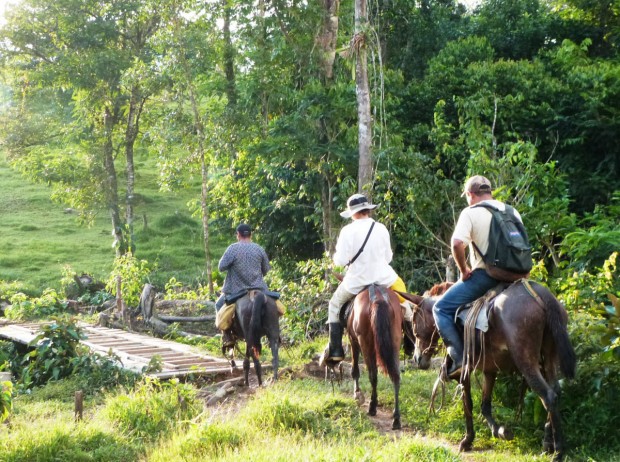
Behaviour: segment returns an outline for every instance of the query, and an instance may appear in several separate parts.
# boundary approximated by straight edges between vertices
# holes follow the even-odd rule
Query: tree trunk
[[[222,2],[224,13],[223,36],[224,40],[224,51],[223,55],[224,61],[224,67],[227,85],[226,86],[226,92],[228,99],[228,108],[234,108],[237,103],[237,98],[234,61],[234,49],[231,38],[230,29],[231,6],[228,0],[222,0]]]
[[[105,188],[108,209],[111,217],[114,239],[115,237],[114,246],[116,250],[116,257],[124,255],[127,249],[124,234],[123,223],[121,223],[118,196],[118,188],[117,177],[114,163],[112,133],[115,122],[115,116],[110,108],[106,108],[104,115],[104,123],[105,137],[103,153],[104,155],[104,165],[106,177]],[[121,286],[122,282],[120,276],[116,277],[116,308],[118,316],[123,320],[127,320],[126,308],[122,296]]]
[[[372,160],[372,127],[370,107],[370,95],[368,78],[367,59],[367,44],[366,31],[368,28],[368,16],[366,4],[366,0],[355,0],[355,36],[353,42],[354,50],[356,54],[356,90],[358,110],[358,133],[359,159],[358,182],[358,191],[369,195],[373,177]]]
[[[131,90],[125,135],[126,176],[127,177],[126,196],[126,216],[127,232],[129,241],[128,244],[129,250],[134,251],[134,246],[133,232],[135,179],[134,154],[134,147],[138,132],[139,117],[142,109],[142,105],[140,99],[140,92],[137,86],[134,85]]]
[[[322,5],[324,9],[323,16],[323,20],[320,31],[317,37],[316,42],[321,52],[321,66],[323,75],[326,81],[331,81],[333,78],[333,68],[336,55],[336,51],[339,23],[339,16],[338,18],[340,0],[323,0]]]
[[[118,197],[118,189],[116,169],[114,163],[112,133],[115,122],[113,112],[108,108],[105,109],[104,119],[105,139],[103,148],[105,176],[105,191],[107,206],[112,221],[113,235],[115,239],[114,245],[116,250],[116,255],[119,256],[124,254],[126,250],[126,246],[123,229],[123,223],[121,222]]]
[[[336,55],[336,51],[339,23],[339,10],[340,0],[322,0],[323,16],[321,28],[315,41],[320,51],[321,66],[323,85],[328,88],[332,83],[333,79],[333,69]],[[329,169],[321,169],[321,173],[324,180],[321,189],[321,196],[323,232],[323,239],[325,250],[331,255],[335,249],[335,239],[333,227],[333,197],[332,184]],[[320,144],[329,146],[330,142],[327,128],[324,120],[319,120]],[[326,154],[328,166],[330,153],[329,150]]]

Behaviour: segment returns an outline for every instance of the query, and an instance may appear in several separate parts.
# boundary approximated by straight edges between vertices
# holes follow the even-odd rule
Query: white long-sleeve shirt
[[[367,286],[374,283],[382,285],[391,286],[396,282],[398,275],[390,265],[393,255],[391,247],[389,232],[383,224],[376,222],[363,251],[355,261],[347,270],[342,283],[347,291],[353,294],[357,294]],[[374,220],[369,217],[358,220],[354,220],[340,231],[333,259],[334,263],[339,266],[344,266],[354,257],[361,247]]]

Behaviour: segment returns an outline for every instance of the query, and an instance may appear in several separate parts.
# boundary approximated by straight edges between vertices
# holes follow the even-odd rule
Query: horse
[[[354,299],[352,311],[347,320],[347,329],[352,351],[352,377],[354,381],[354,396],[358,402],[363,402],[363,397],[359,384],[360,371],[359,364],[359,356],[361,351],[367,368],[372,390],[368,411],[368,415],[375,416],[377,411],[377,391],[378,369],[390,377],[394,388],[394,405],[392,429],[401,429],[399,402],[400,376],[399,361],[400,348],[402,337],[402,313],[399,299],[395,292],[383,286],[372,285],[359,293]]]
[[[262,375],[262,367],[260,361],[260,355],[262,351],[261,338],[267,336],[272,355],[273,381],[278,379],[280,333],[278,308],[274,299],[257,290],[250,290],[246,295],[236,301],[235,314],[233,322],[232,331],[235,344],[232,349],[236,346],[237,340],[243,339],[246,343],[243,365],[245,386],[249,385],[250,358],[252,359],[257,377],[259,386],[263,384]],[[227,347],[222,348],[225,356]],[[234,368],[234,359],[231,359],[231,364]]]
[[[512,439],[512,433],[494,420],[492,413],[492,393],[497,373],[518,371],[532,390],[538,395],[547,412],[547,418],[544,429],[543,447],[546,452],[554,454],[554,461],[561,461],[565,451],[559,408],[558,368],[569,379],[575,377],[576,357],[567,332],[568,315],[565,308],[546,287],[531,281],[521,280],[511,284],[503,284],[495,289],[502,290],[492,302],[488,317],[489,328],[486,333],[476,331],[474,351],[465,356],[464,371],[459,380],[463,390],[462,399],[467,433],[460,443],[460,451],[470,451],[475,435],[473,426],[470,378],[465,366],[481,371],[483,375],[481,410],[494,436],[504,439]],[[435,295],[421,296],[401,294],[416,305],[414,312],[414,332],[417,338],[416,360],[421,368],[430,365],[423,357],[432,355],[435,351],[439,336],[432,313],[433,304],[441,294],[435,290]],[[448,288],[445,284],[439,292],[444,292]]]

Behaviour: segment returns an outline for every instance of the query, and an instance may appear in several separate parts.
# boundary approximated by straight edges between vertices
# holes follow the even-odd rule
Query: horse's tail
[[[377,362],[382,372],[388,375],[393,382],[400,379],[400,373],[398,361],[398,353],[394,351],[393,343],[392,322],[390,314],[389,304],[384,300],[380,300],[375,303],[375,308],[371,317],[371,322],[373,329]]]
[[[576,355],[569,338],[567,327],[568,316],[565,308],[549,290],[538,290],[537,292],[542,298],[545,304],[546,309],[547,327],[551,333],[556,349],[556,353],[559,359],[560,368],[565,377],[570,379],[574,378],[576,370]]]
[[[251,316],[249,338],[246,340],[251,348],[256,358],[259,358],[262,351],[261,341],[260,341],[262,325],[263,308],[266,301],[265,296],[263,292],[256,291],[255,293]]]

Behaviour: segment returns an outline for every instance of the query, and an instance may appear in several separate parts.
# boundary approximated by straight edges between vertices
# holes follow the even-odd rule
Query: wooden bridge
[[[118,329],[94,326],[83,323],[78,323],[87,338],[80,342],[95,352],[105,355],[111,352],[120,358],[123,368],[136,372],[142,373],[149,364],[153,357],[157,356],[161,367],[161,371],[146,374],[155,377],[162,378],[168,378],[192,375],[215,375],[231,373],[229,362],[223,358],[218,358],[197,352],[195,348],[191,346]],[[41,323],[24,323],[14,324],[6,323],[0,325],[0,338],[28,345],[35,337],[40,329]]]

